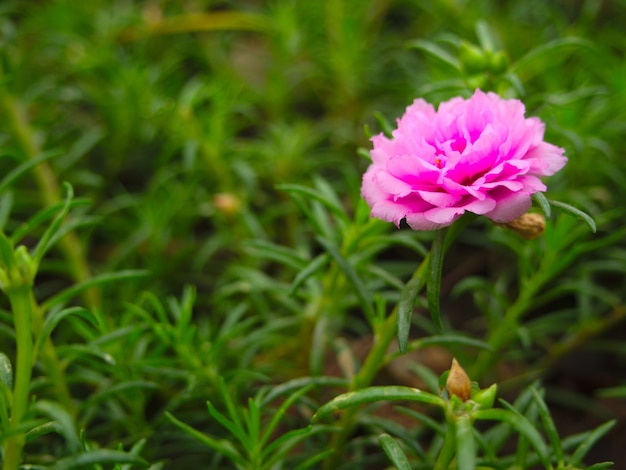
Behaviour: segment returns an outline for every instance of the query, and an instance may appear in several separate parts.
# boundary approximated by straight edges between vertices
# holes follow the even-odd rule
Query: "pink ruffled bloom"
[[[432,230],[450,225],[466,211],[485,216],[499,223],[510,222],[528,211],[531,205],[531,195],[547,189],[538,177],[552,175],[563,167],[567,160],[562,149],[543,141],[544,125],[538,118],[525,118],[525,106],[518,100],[501,98],[497,95],[476,90],[472,97],[466,100],[459,97],[441,103],[438,110],[422,99],[415,100],[400,119],[391,139],[381,134],[373,137],[372,163],[364,175],[361,192],[370,207],[372,216],[399,225],[403,218],[413,230]]]

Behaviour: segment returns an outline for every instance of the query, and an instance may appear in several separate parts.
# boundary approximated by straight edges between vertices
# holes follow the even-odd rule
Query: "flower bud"
[[[480,48],[466,41],[462,41],[460,44],[459,55],[464,69],[469,75],[484,72],[488,64],[484,51]]]
[[[241,201],[234,195],[230,193],[219,193],[215,195],[213,203],[216,209],[227,216],[232,216],[237,215],[241,207]]]
[[[503,51],[492,52],[488,58],[488,64],[489,68],[492,72],[496,74],[500,74],[504,73],[507,69],[509,65],[508,59],[506,55]]]
[[[512,221],[504,224],[508,228],[514,231],[527,240],[531,240],[540,236],[544,232],[545,226],[545,219],[543,215],[536,213],[527,213]]]
[[[455,358],[453,358],[452,363],[448,377],[446,381],[446,389],[450,396],[456,396],[464,402],[470,398],[471,394],[471,382],[467,374],[459,364]]]

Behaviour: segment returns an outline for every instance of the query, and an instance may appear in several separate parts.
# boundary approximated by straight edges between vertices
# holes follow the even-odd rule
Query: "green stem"
[[[482,351],[472,369],[470,376],[475,380],[480,380],[491,370],[501,348],[511,341],[515,337],[519,323],[519,319],[529,310],[534,296],[539,289],[543,282],[542,276],[535,276],[526,285],[523,291],[516,300],[506,311],[502,319],[494,329],[489,334],[487,342],[492,349],[488,351]]]
[[[385,364],[388,350],[395,337],[397,329],[397,305],[392,312],[384,321],[375,327],[373,346],[365,360],[363,365],[352,381],[350,391],[355,391],[370,386],[380,368]],[[352,407],[343,412],[338,427],[339,431],[333,435],[330,446],[335,452],[325,461],[324,470],[333,470],[338,467],[342,457],[342,452],[356,425],[356,418],[358,414],[358,408]],[[428,256],[423,259],[413,276],[423,276],[429,262]]]
[[[24,155],[27,159],[32,160],[41,154],[41,149],[37,141],[34,131],[30,125],[25,111],[21,103],[12,95],[0,86],[0,110],[4,111],[7,123],[17,143],[21,148]],[[78,282],[83,282],[92,276],[85,255],[83,245],[77,236],[75,232],[68,232],[59,242],[60,248],[67,260],[74,279]],[[60,186],[52,168],[47,161],[39,163],[33,170],[36,182],[39,188],[42,201],[47,207],[54,205],[60,201]],[[91,309],[99,308],[101,301],[99,289],[94,288],[85,290],[85,300]],[[0,80],[4,79],[0,69]]]
[[[436,462],[433,470],[447,470],[456,453],[456,423],[452,417],[447,417],[447,427],[443,445]]]
[[[74,403],[66,380],[65,371],[65,367],[58,357],[52,340],[49,337],[37,352],[36,350],[37,357],[32,360],[40,360],[44,370],[52,385],[56,399],[63,404],[70,415],[75,417],[77,412],[76,407]],[[30,295],[33,315],[32,322],[33,331],[36,337],[40,334],[43,328],[44,321],[43,314],[31,291]]]
[[[15,380],[11,410],[11,428],[15,429],[20,425],[27,411],[33,363],[33,341],[31,327],[32,312],[31,291],[31,286],[22,286],[9,289],[7,291],[13,314],[17,348]],[[25,435],[21,432],[7,439],[5,443],[5,458],[3,470],[14,470],[18,469],[22,456],[22,452],[25,441]]]

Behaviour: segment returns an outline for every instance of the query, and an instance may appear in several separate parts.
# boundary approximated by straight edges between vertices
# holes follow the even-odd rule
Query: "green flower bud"
[[[489,54],[488,63],[488,68],[495,74],[500,74],[504,73],[507,69],[509,65],[508,59],[506,55],[503,51],[497,51]]]
[[[484,72],[489,65],[484,51],[478,47],[466,41],[462,41],[460,45],[459,56],[464,69],[467,74],[471,75]]]

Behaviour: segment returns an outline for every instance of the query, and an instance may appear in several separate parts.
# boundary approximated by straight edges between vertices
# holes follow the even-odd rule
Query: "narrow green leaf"
[[[444,400],[438,396],[415,388],[400,386],[372,386],[353,392],[346,393],[338,396],[318,409],[311,420],[314,422],[318,421],[336,412],[352,406],[386,400],[400,400],[415,401],[430,404],[441,407],[445,406]]]
[[[381,113],[377,111],[373,114],[376,120],[381,128],[383,133],[386,137],[391,138],[393,133],[394,128],[385,116]],[[368,158],[371,159],[371,158],[368,151]]]
[[[264,240],[249,240],[244,245],[244,249],[257,257],[270,260],[275,261],[298,270],[304,268],[306,265],[306,260],[296,250]]]
[[[37,400],[34,406],[37,411],[55,421],[59,427],[59,433],[64,437],[69,450],[74,453],[78,451],[81,447],[79,438],[74,424],[74,420],[67,410],[58,403],[46,400]]]
[[[461,63],[451,54],[439,45],[429,41],[419,39],[417,40],[410,41],[405,45],[409,48],[413,48],[421,50],[442,63],[447,65],[451,68],[460,73],[462,69]]]
[[[330,426],[314,426],[310,425],[306,427],[289,431],[279,437],[270,444],[265,450],[268,455],[267,460],[264,460],[264,468],[275,468],[275,465],[284,462],[286,456],[290,451],[295,446],[306,439],[311,439],[312,436],[322,433],[333,432],[338,429]]]
[[[441,229],[436,231],[434,240],[431,248],[431,252],[427,285],[427,294],[428,308],[433,322],[437,328],[442,329],[442,325],[440,313],[440,294],[442,270],[445,250],[445,245],[446,229]]]
[[[529,72],[534,65],[537,71],[542,70],[540,62],[544,60],[554,63],[555,58],[562,58],[566,57],[568,52],[575,49],[580,49],[584,47],[592,47],[592,42],[583,39],[572,37],[557,39],[544,44],[530,51],[511,66],[510,71],[512,73]]]
[[[429,428],[435,432],[439,436],[444,436],[446,431],[445,427],[438,421],[425,414],[419,412],[412,409],[401,406],[393,408],[401,413],[406,415],[414,419],[420,423],[425,427]]]
[[[248,405],[247,412],[245,417],[247,422],[246,423],[248,431],[248,438],[250,443],[254,446],[263,447],[259,440],[261,432],[261,416],[260,409],[254,398],[249,397],[248,401]],[[266,436],[269,438],[269,435]]]
[[[292,282],[288,295],[291,296],[296,292],[303,283],[324,266],[328,263],[330,259],[330,255],[327,253],[322,253],[309,262],[303,269],[299,271]]]
[[[537,453],[543,465],[548,469],[550,465],[550,456],[542,437],[529,420],[520,413],[507,409],[493,409],[479,410],[473,413],[474,419],[481,420],[492,420],[504,422],[508,424],[526,438],[531,444]]]
[[[53,237],[59,229],[70,209],[70,205],[74,195],[73,188],[69,183],[65,183],[64,185],[66,192],[65,202],[62,208],[41,238],[34,251],[32,257],[35,267],[39,265],[45,253],[50,248],[50,243]]]
[[[347,223],[349,220],[345,211],[340,202],[336,198],[329,194],[324,194],[320,190],[297,184],[277,184],[276,189],[296,194],[301,194],[312,200],[318,201],[339,219]]]
[[[334,453],[334,449],[327,449],[309,458],[297,466],[294,470],[306,470],[311,468],[315,465],[324,460]],[[318,465],[314,468],[320,468]]]
[[[4,192],[11,184],[33,168],[41,163],[59,155],[60,151],[47,151],[34,158],[27,161],[21,164],[5,175],[0,182],[0,193]]]
[[[43,327],[36,340],[34,350],[37,351],[43,346],[50,336],[52,332],[63,319],[70,316],[77,316],[86,320],[96,327],[98,326],[97,320],[87,309],[80,307],[72,307],[70,308],[53,311],[46,316]]]
[[[313,384],[309,384],[291,395],[282,403],[278,410],[273,413],[272,418],[267,426],[266,426],[259,442],[259,446],[262,448],[272,435],[275,429],[289,408],[299,399],[311,390],[314,386]]]
[[[54,217],[65,205],[65,201],[63,201],[43,209],[30,218],[27,222],[23,224],[14,231],[10,237],[13,244],[16,244],[30,233],[36,228]],[[74,198],[70,204],[70,210],[75,209],[73,208],[86,206],[90,204],[90,200],[85,198]]]
[[[492,30],[489,26],[486,21],[482,20],[478,20],[476,24],[476,34],[480,44],[483,50],[488,51],[495,51],[497,43],[496,39]]]
[[[353,288],[362,308],[367,318],[375,319],[375,311],[373,305],[370,291],[365,286],[351,264],[341,254],[333,242],[321,237],[315,237],[318,241],[325,249],[335,261],[343,272]]]
[[[456,457],[458,470],[475,470],[476,466],[476,452],[472,426],[469,415],[463,414],[458,417],[456,421],[455,431],[456,433]]]
[[[11,269],[15,262],[14,252],[14,248],[13,244],[9,238],[0,230],[0,269],[7,271]],[[0,287],[4,288],[6,286],[0,286]]]
[[[411,466],[409,460],[400,446],[394,438],[387,434],[382,434],[377,438],[386,455],[397,470],[411,470]]]
[[[52,433],[56,433],[61,434],[61,428],[56,421],[50,421],[41,424],[33,428],[27,432],[25,436],[26,442],[30,442],[41,436],[46,435]]]
[[[431,336],[417,340],[416,343],[421,347],[436,345],[460,345],[473,347],[489,351],[493,351],[493,348],[487,343],[483,341],[469,337],[453,334],[448,335],[437,335]]]
[[[131,455],[135,456],[139,456],[145,447],[146,443],[148,442],[148,438],[143,438],[134,443],[132,447],[128,452]],[[132,470],[132,464],[127,464],[123,465],[118,469],[113,470]],[[151,465],[150,470],[156,470],[162,468],[155,466],[161,464],[156,464],[152,466]]]
[[[531,196],[533,201],[540,207],[546,218],[550,218],[551,214],[551,210],[550,203],[542,192],[536,192]]]
[[[165,416],[170,422],[190,436],[196,439],[206,446],[228,457],[234,464],[245,465],[246,461],[240,454],[230,441],[224,439],[218,440],[204,434],[176,418],[170,412],[165,412]]]
[[[6,354],[0,352],[0,382],[5,385],[7,389],[11,390],[13,386],[13,373],[12,366],[10,360]]]
[[[606,462],[603,462],[594,464],[590,466],[586,467],[586,470],[603,470],[610,469],[614,468],[614,462],[610,461]]]
[[[557,207],[563,211],[573,216],[583,220],[584,222],[588,224],[593,233],[595,233],[597,229],[594,219],[586,213],[566,203],[561,202],[553,200],[549,200],[549,203],[553,206]]]
[[[244,429],[240,425],[240,423],[235,423],[231,421],[225,416],[217,410],[211,402],[208,401],[206,402],[209,413],[214,419],[231,433],[233,437],[240,441],[245,449],[250,450],[251,448],[250,442],[246,434]],[[242,418],[238,416],[238,421]]]
[[[320,376],[318,377],[302,377],[290,380],[277,386],[273,386],[267,395],[263,398],[262,405],[264,406],[269,404],[276,398],[293,390],[300,389],[310,385],[320,387],[327,389],[330,387],[347,387],[349,383],[345,378]]]
[[[218,382],[221,397],[225,404],[227,408],[229,416],[238,429],[242,432],[242,424],[241,417],[239,411],[239,407],[235,405],[233,398],[228,388],[225,380],[223,376],[220,376]],[[208,401],[209,408],[215,408]],[[222,415],[216,410],[214,411],[219,415]],[[235,432],[234,435],[238,435]]]
[[[589,433],[587,437],[577,448],[570,458],[569,464],[573,466],[577,466],[581,464],[583,459],[600,438],[606,434],[612,428],[613,428],[617,421],[613,419],[601,425],[597,428]]]
[[[128,453],[116,450],[104,449],[96,449],[83,454],[80,454],[58,460],[51,468],[53,470],[61,470],[84,469],[90,465],[103,464],[112,464],[129,463],[145,467],[149,466],[148,462],[141,458]]]
[[[76,284],[48,299],[42,305],[42,309],[45,311],[57,305],[63,304],[83,291],[95,286],[122,281],[128,281],[142,278],[147,276],[148,272],[144,270],[126,270],[112,273],[108,273],[96,276],[86,281]]]
[[[427,256],[401,292],[397,307],[397,332],[399,351],[405,354],[410,333],[411,321],[414,307],[418,297],[423,288],[426,283],[425,271],[429,264],[429,254]]]
[[[135,380],[133,381],[122,382],[107,387],[98,393],[91,396],[82,403],[82,408],[87,409],[97,403],[104,401],[110,397],[119,398],[121,394],[128,390],[132,390],[134,391],[133,395],[137,396],[138,390],[142,389],[151,390],[158,390],[160,385],[154,382],[139,380]]]
[[[550,442],[554,456],[557,460],[558,466],[562,466],[564,459],[564,452],[561,444],[561,440],[549,410],[545,402],[542,397],[536,389],[531,387],[535,403],[538,409],[539,414],[548,438]]]

